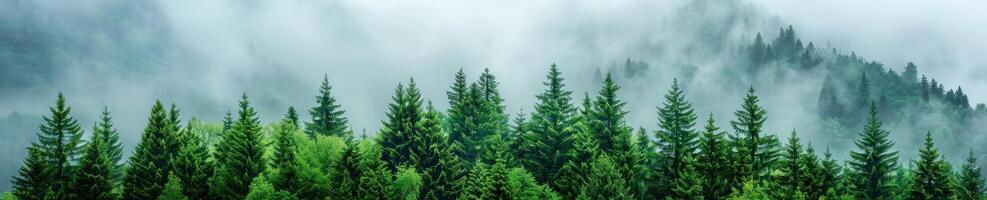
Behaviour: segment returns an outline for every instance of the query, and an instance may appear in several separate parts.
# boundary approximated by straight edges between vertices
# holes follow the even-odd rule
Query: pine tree
[[[18,176],[13,178],[13,195],[22,200],[40,200],[45,198],[46,193],[50,190],[51,184],[51,179],[50,170],[47,170],[47,163],[41,150],[37,149],[37,145],[33,145],[27,148],[28,155],[24,163],[18,171]]]
[[[103,143],[104,141],[99,134],[93,134],[90,139],[90,143],[86,145],[84,154],[80,161],[78,170],[72,178],[70,187],[69,189],[71,193],[70,197],[76,199],[98,199],[102,200],[117,199],[117,194],[113,193],[113,184],[111,178],[113,165],[108,158],[106,154],[107,146]]]
[[[245,93],[239,103],[238,117],[233,123],[230,131],[224,134],[219,144],[216,145],[216,150],[215,159],[217,163],[215,170],[215,174],[212,178],[210,188],[214,198],[223,199],[243,199],[250,191],[250,185],[254,178],[264,171],[267,161],[263,155],[265,147],[263,147],[260,122],[256,116],[256,111],[250,105]]]
[[[834,118],[843,117],[843,108],[840,104],[837,98],[837,92],[835,86],[833,82],[833,78],[831,74],[827,74],[825,78],[821,89],[819,93],[819,97],[817,103],[817,107],[820,118],[826,119],[827,118]]]
[[[840,173],[844,169],[837,162],[837,161],[832,158],[832,154],[829,148],[827,147],[824,154],[824,158],[821,162],[820,170],[816,174],[815,179],[819,180],[819,189],[823,191],[825,197],[831,197],[826,199],[831,199],[838,193],[845,193],[845,191],[837,191],[841,181]]]
[[[274,155],[272,159],[272,166],[276,171],[270,181],[275,189],[284,191],[295,194],[299,194],[299,192],[305,183],[301,182],[298,176],[300,176],[299,167],[299,162],[296,156],[296,147],[294,135],[296,128],[291,123],[292,118],[286,117],[281,125],[277,127],[274,151]]]
[[[356,147],[351,145],[344,150],[339,160],[332,164],[332,173],[330,174],[331,186],[331,194],[329,199],[345,199],[349,197],[354,197],[358,196],[357,192],[358,188],[356,188],[358,185],[361,173],[358,164],[357,150]],[[287,190],[291,192],[295,190]]]
[[[453,84],[447,92],[450,107],[448,111],[449,137],[450,142],[460,147],[455,153],[468,162],[473,162],[477,158],[480,136],[478,132],[479,105],[478,104],[481,92],[478,84],[468,85],[466,81],[466,76],[461,68],[456,74]]]
[[[612,160],[607,155],[602,155],[590,164],[591,171],[587,176],[587,181],[580,190],[581,192],[577,198],[578,199],[618,199],[629,200],[634,198],[632,194],[630,194],[630,189],[625,181],[624,181]]]
[[[730,192],[731,185],[730,180],[729,151],[730,147],[725,140],[724,135],[716,125],[712,114],[710,114],[703,132],[699,147],[697,170],[703,177],[702,185],[703,191],[703,196],[710,200],[725,198]]]
[[[576,109],[571,103],[571,91],[566,90],[561,75],[557,66],[553,64],[550,68],[550,73],[546,76],[547,81],[543,83],[547,88],[541,94],[537,95],[539,101],[535,107],[535,111],[531,116],[528,133],[522,135],[519,158],[522,164],[526,169],[530,169],[532,173],[539,182],[548,182],[553,179],[564,164],[568,162],[569,158],[566,154],[571,151],[573,144],[568,140],[576,131],[574,124],[574,116]]]
[[[977,160],[973,153],[972,148],[971,150],[965,164],[962,166],[959,179],[959,186],[956,193],[956,198],[963,200],[972,200],[983,199],[984,195],[984,180],[981,173],[981,168],[977,164]]]
[[[867,78],[866,72],[861,77],[860,82],[856,85],[857,87],[856,96],[854,100],[857,108],[863,110],[867,106],[870,101],[871,103],[870,94],[870,84]]]
[[[114,185],[119,184],[123,176],[123,171],[122,154],[123,144],[119,140],[119,134],[115,128],[113,128],[113,124],[108,107],[104,107],[103,111],[98,122],[96,122],[93,128],[93,134],[98,135],[102,142],[106,147],[104,154],[105,154],[111,164],[110,168],[111,174],[109,178]]]
[[[659,184],[659,189],[658,194],[669,194],[673,183],[678,179],[679,171],[685,169],[684,162],[684,157],[692,157],[698,148],[698,133],[693,129],[696,119],[691,103],[685,100],[683,90],[679,87],[678,80],[675,79],[671,88],[665,96],[665,101],[659,109],[659,129],[656,133],[661,155],[660,161],[662,164],[659,174],[662,178]]]
[[[285,117],[282,123],[286,123],[292,126],[296,129],[300,129],[300,120],[296,110],[293,106],[289,106],[287,113],[283,116]]]
[[[781,158],[779,170],[782,173],[775,180],[777,184],[782,187],[782,192],[778,193],[778,198],[790,198],[799,195],[806,195],[810,191],[812,186],[807,184],[812,179],[810,170],[806,161],[806,155],[795,130],[793,130],[785,147],[785,152],[782,160]]]
[[[209,199],[209,190],[208,179],[213,173],[213,163],[208,161],[210,150],[194,127],[199,122],[193,118],[179,133],[177,137],[179,141],[184,141],[178,148],[176,156],[171,160],[171,175],[178,179],[181,184],[182,192],[183,196],[195,200],[200,200]]]
[[[156,198],[158,200],[189,200],[184,194],[182,183],[178,177],[172,175],[168,177],[168,181],[165,185],[161,195]]]
[[[497,82],[495,77],[487,67],[481,75],[476,83],[479,92],[475,95],[478,102],[477,129],[479,146],[478,154],[481,154],[479,160],[486,163],[491,164],[495,162],[497,158],[491,154],[506,153],[504,141],[509,137],[508,132],[509,127],[508,122],[509,117],[504,111],[503,99],[500,94],[497,88],[499,83]],[[505,157],[504,159],[513,159]]]
[[[947,165],[941,159],[931,137],[931,132],[928,132],[925,139],[924,148],[920,150],[920,160],[915,162],[916,167],[914,172],[915,176],[910,185],[907,199],[914,200],[937,199],[951,199],[953,195],[950,179],[950,173]]]
[[[407,88],[399,84],[392,99],[394,101],[389,105],[389,109],[387,113],[387,119],[384,124],[377,139],[382,148],[382,159],[388,163],[388,167],[391,171],[395,171],[400,166],[411,164],[412,142],[421,132],[417,124],[423,117],[421,96],[412,78]]]
[[[557,200],[563,199],[548,186],[539,184],[532,175],[523,168],[519,167],[510,169],[508,172],[505,185],[507,192],[511,199],[534,199]]]
[[[601,151],[610,155],[617,165],[624,179],[632,188],[632,194],[639,196],[644,195],[645,189],[638,185],[643,175],[642,156],[633,144],[632,129],[625,120],[625,116],[628,112],[622,108],[627,104],[617,98],[617,93],[621,87],[616,84],[609,73],[605,77],[602,88],[591,105],[586,121],[589,133],[593,134]]]
[[[421,132],[419,136],[413,139],[411,160],[416,163],[417,171],[421,172],[423,184],[421,199],[453,199],[458,197],[461,187],[460,181],[466,174],[462,165],[462,161],[455,155],[453,146],[448,143],[447,135],[443,132],[438,112],[430,103],[423,119],[416,125]]]
[[[319,90],[319,94],[316,98],[316,106],[309,111],[312,117],[312,122],[306,124],[305,131],[310,137],[314,137],[316,135],[337,136],[347,140],[351,140],[353,136],[347,125],[348,121],[343,115],[345,113],[336,102],[336,100],[332,95],[331,90],[332,88],[329,84],[328,79],[328,75],[325,75],[323,81]]]
[[[801,165],[805,166],[805,172],[801,184],[806,188],[804,192],[807,199],[818,199],[824,197],[829,188],[820,176],[819,176],[825,168],[815,153],[815,150],[810,143],[807,146],[801,161]]]
[[[576,198],[589,182],[591,177],[589,177],[592,172],[592,163],[601,155],[591,133],[587,131],[578,131],[567,140],[574,145],[573,149],[565,155],[570,158],[557,174],[555,178],[549,184],[564,198],[569,199]],[[623,182],[624,177],[622,172],[618,171]],[[577,122],[577,126],[583,126],[582,122]]]
[[[63,95],[59,93],[54,107],[50,107],[51,116],[46,116],[38,134],[39,142],[34,144],[35,148],[43,155],[41,159],[46,161],[45,167],[48,171],[49,179],[44,180],[51,191],[51,196],[58,198],[65,198],[68,193],[69,185],[74,169],[73,163],[77,161],[82,151],[82,132],[77,122],[71,115],[71,108],[65,104],[65,99]]]
[[[420,194],[423,186],[422,182],[422,178],[414,169],[408,168],[399,168],[395,176],[395,179],[392,186],[390,190],[392,194],[388,195],[392,198],[390,199],[407,200],[412,200],[419,199]]]
[[[387,163],[381,160],[381,154],[379,146],[376,146],[368,141],[360,143],[358,154],[358,164],[360,175],[356,188],[357,197],[368,200],[379,200],[388,199],[389,194],[388,189],[391,185],[394,176],[388,171]]]
[[[767,112],[758,104],[759,100],[755,93],[755,89],[751,87],[744,99],[740,110],[733,113],[738,118],[730,123],[737,135],[732,139],[737,149],[736,156],[737,167],[742,169],[736,169],[735,176],[737,180],[735,183],[743,183],[752,178],[756,180],[767,177],[777,160],[778,154],[778,139],[772,135],[766,135],[763,131],[763,126],[766,119]]]
[[[129,166],[126,171],[123,184],[124,188],[123,193],[123,199],[152,199],[159,196],[164,186],[167,182],[168,173],[170,168],[170,155],[172,154],[168,148],[171,142],[175,141],[175,134],[169,117],[160,101],[156,101],[152,107],[150,117],[139,142],[135,149],[133,154],[129,160]]]
[[[251,183],[249,187],[249,193],[245,196],[244,200],[287,200],[296,199],[298,198],[287,192],[275,189],[263,176],[257,176]]]
[[[695,160],[690,156],[684,157],[683,169],[679,170],[676,180],[672,183],[671,192],[665,199],[700,200],[704,199],[703,181],[702,177],[695,168],[697,164]]]
[[[851,158],[849,165],[853,174],[851,184],[854,187],[857,199],[865,199],[872,200],[883,199],[890,196],[891,185],[889,185],[890,175],[897,166],[897,151],[890,151],[895,142],[889,141],[889,132],[882,129],[881,123],[877,117],[877,110],[875,105],[871,103],[870,112],[870,117],[855,144],[859,150],[850,152]]]
[[[472,200],[500,199],[508,199],[508,197],[503,190],[503,181],[506,171],[495,172],[484,163],[476,163],[464,183],[462,192],[458,199],[465,200],[469,199]],[[501,187],[496,186],[499,182]]]

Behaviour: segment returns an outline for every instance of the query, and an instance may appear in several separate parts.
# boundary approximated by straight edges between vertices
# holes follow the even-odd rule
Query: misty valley
[[[874,59],[831,41],[767,11],[759,2],[696,0],[640,1],[603,3],[549,1],[528,6],[474,3],[375,3],[336,1],[102,1],[58,4],[20,0],[1,0],[0,5],[0,95],[0,150],[0,199],[157,199],[161,200],[252,199],[581,199],[760,200],[764,199],[987,200],[982,169],[987,151],[987,104],[976,101],[983,89],[953,77],[934,77],[934,70],[951,66],[923,66],[924,61]],[[507,23],[500,18],[508,15],[528,21]]]

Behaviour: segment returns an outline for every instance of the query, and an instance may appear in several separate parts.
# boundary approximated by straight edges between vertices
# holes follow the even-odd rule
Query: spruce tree
[[[171,142],[176,140],[174,135],[169,115],[160,101],[156,101],[152,108],[148,121],[140,140],[129,160],[129,166],[126,171],[123,184],[124,188],[123,193],[123,199],[152,199],[158,197],[167,181],[168,173],[170,169],[170,158],[171,153],[168,148]]]
[[[13,195],[22,200],[40,200],[45,198],[46,193],[50,190],[51,180],[50,170],[47,170],[47,162],[44,158],[44,153],[37,149],[37,145],[33,145],[27,148],[28,155],[23,164],[18,171],[18,176],[13,178]]]
[[[420,136],[420,131],[417,124],[423,117],[421,96],[412,78],[407,88],[399,84],[392,98],[393,102],[389,104],[389,109],[387,113],[387,120],[383,122],[383,126],[377,139],[382,149],[382,159],[388,163],[388,168],[392,171],[396,171],[398,166],[411,165],[412,142],[415,138]]]
[[[422,182],[422,178],[414,169],[408,168],[401,168],[397,170],[393,184],[389,191],[391,192],[389,196],[393,199],[406,200],[412,200],[419,199],[423,185]]]
[[[755,95],[755,91],[752,86],[743,99],[743,103],[740,110],[733,112],[737,119],[730,122],[735,132],[733,140],[736,150],[735,163],[739,169],[735,169],[735,175],[736,183],[742,183],[752,179],[757,180],[767,177],[777,160],[778,154],[778,139],[772,135],[766,135],[763,130],[767,112],[759,104],[759,98]]]
[[[165,185],[161,195],[156,198],[158,200],[189,200],[184,194],[182,183],[179,178],[173,175],[169,175],[168,181]]]
[[[368,141],[359,143],[358,160],[358,164],[360,175],[356,188],[357,197],[368,200],[380,200],[387,199],[389,194],[388,189],[391,185],[394,176],[388,170],[387,163],[381,160],[381,152],[379,146]]]
[[[710,200],[724,198],[729,195],[731,186],[730,181],[730,176],[729,153],[730,147],[724,137],[724,133],[715,125],[715,121],[712,114],[710,114],[703,132],[699,147],[698,160],[696,168],[699,173],[702,174],[703,181],[702,182],[703,196]]]
[[[172,159],[170,175],[176,177],[181,184],[182,192],[184,197],[195,200],[200,200],[209,199],[209,190],[208,179],[214,173],[213,163],[209,162],[209,148],[205,142],[194,127],[199,123],[197,120],[193,119],[179,132],[177,137],[179,141],[183,141],[178,148],[176,156]]]
[[[330,174],[331,188],[329,199],[344,199],[350,197],[355,197],[359,195],[357,193],[359,180],[361,173],[361,169],[357,166],[358,164],[357,150],[355,146],[350,145],[343,151],[339,160],[332,164],[332,173]]]
[[[861,77],[860,82],[856,85],[857,87],[856,95],[854,101],[858,109],[862,110],[871,102],[870,97],[870,84],[867,78],[866,72]]]
[[[274,153],[271,166],[276,170],[270,181],[274,188],[280,190],[295,194],[299,194],[299,192],[304,183],[299,179],[300,174],[299,169],[299,162],[296,156],[296,147],[294,135],[296,128],[291,122],[291,117],[286,117],[280,125],[276,129]]]
[[[460,180],[466,175],[462,162],[454,153],[454,146],[448,143],[448,138],[442,129],[438,111],[436,111],[430,103],[423,119],[416,125],[421,132],[419,136],[412,139],[411,148],[413,149],[411,159],[416,165],[417,171],[421,172],[423,186],[420,198],[425,199],[453,199],[458,197],[460,192],[461,186]]]
[[[257,176],[251,183],[249,187],[249,193],[243,198],[246,200],[289,200],[296,199],[298,198],[287,192],[275,189],[266,179],[264,176]]]
[[[296,110],[293,106],[289,106],[288,110],[284,117],[283,123],[286,123],[292,126],[296,129],[300,129],[300,121],[299,116]]]
[[[807,195],[812,186],[808,184],[812,177],[813,173],[811,173],[806,160],[806,153],[802,147],[800,140],[795,130],[793,130],[785,147],[784,155],[780,162],[780,165],[778,169],[780,172],[780,176],[775,179],[777,185],[782,187],[781,193],[777,193],[779,198],[788,198],[800,195]]]
[[[233,123],[230,131],[224,134],[222,139],[216,146],[216,150],[215,159],[217,163],[214,174],[211,180],[210,190],[214,198],[221,199],[243,199],[250,191],[250,185],[254,178],[264,171],[266,165],[268,164],[264,156],[265,147],[262,141],[261,128],[260,121],[258,120],[256,111],[250,106],[245,93],[239,103],[238,117]]]
[[[573,144],[568,140],[576,131],[574,124],[574,116],[576,109],[571,103],[571,91],[566,90],[558,67],[553,63],[547,76],[547,81],[543,83],[547,88],[541,94],[537,95],[539,101],[535,106],[535,111],[531,116],[531,121],[529,125],[529,133],[523,134],[520,147],[520,160],[525,169],[530,169],[535,178],[540,182],[548,182],[553,179],[564,164],[568,162],[569,158],[566,154],[572,150]]]
[[[897,151],[890,151],[895,142],[889,140],[889,132],[882,129],[881,123],[877,117],[877,110],[875,105],[871,103],[870,110],[870,115],[864,128],[855,142],[858,150],[850,152],[851,159],[849,162],[849,166],[852,171],[851,179],[851,184],[855,190],[855,194],[858,199],[877,200],[889,197],[891,194],[890,176],[897,166]]]
[[[78,170],[72,178],[70,187],[69,189],[71,193],[70,198],[77,199],[109,200],[113,199],[117,199],[117,194],[113,193],[113,183],[111,179],[113,165],[105,154],[108,147],[104,144],[100,134],[93,134],[90,139],[90,143],[86,145],[84,154],[80,161]]]
[[[931,137],[931,131],[926,134],[924,146],[920,151],[920,159],[915,163],[916,167],[914,173],[915,178],[912,178],[908,193],[907,199],[914,200],[949,199],[953,198],[953,194],[950,177],[950,171],[944,161],[942,161]]]
[[[616,199],[627,200],[634,199],[627,184],[622,178],[613,161],[607,155],[602,155],[591,163],[590,166],[591,171],[587,176],[587,181],[580,190],[579,196],[575,199]]]
[[[696,162],[691,156],[684,157],[683,169],[679,170],[676,180],[672,183],[670,194],[665,199],[688,200],[700,200],[704,199],[703,179],[702,177],[695,168]]]
[[[336,136],[349,140],[352,140],[352,133],[348,127],[348,120],[342,115],[346,113],[336,103],[336,99],[332,96],[331,87],[328,81],[328,75],[324,75],[323,81],[319,90],[319,94],[316,98],[316,106],[310,109],[309,113],[312,117],[312,122],[306,122],[305,131],[310,137],[314,137],[315,135]]]
[[[842,183],[840,174],[843,169],[837,162],[837,161],[832,158],[832,154],[829,148],[827,147],[824,154],[824,158],[821,162],[820,170],[818,171],[816,176],[814,176],[819,182],[819,189],[823,191],[825,197],[831,197],[827,199],[831,199],[838,193],[845,193],[845,191],[836,191],[842,188],[837,187]]]
[[[961,169],[959,176],[959,188],[957,188],[956,197],[962,200],[970,200],[983,199],[984,195],[984,180],[981,174],[981,168],[977,164],[977,160],[973,153],[972,148],[969,155]]]
[[[114,185],[119,184],[123,176],[123,170],[122,153],[123,145],[121,141],[119,141],[119,134],[113,126],[113,124],[108,107],[104,107],[98,122],[96,122],[93,128],[93,134],[98,135],[102,142],[106,146],[106,150],[105,154],[111,164],[111,175],[109,178]]]
[[[625,116],[628,112],[622,108],[627,104],[617,98],[617,93],[621,87],[616,84],[609,73],[605,77],[602,88],[592,104],[586,120],[589,133],[593,134],[599,148],[603,153],[607,153],[615,162],[624,179],[632,189],[632,194],[639,196],[644,195],[645,192],[643,186],[639,184],[644,175],[643,162],[642,156],[633,141],[632,134],[633,129],[626,123]]]
[[[660,158],[661,167],[659,171],[660,180],[658,194],[669,194],[673,183],[676,181],[679,171],[685,169],[684,162],[684,157],[692,157],[698,148],[698,133],[693,129],[696,119],[691,103],[686,101],[682,90],[679,85],[676,78],[665,97],[665,102],[658,108],[659,124],[659,129],[656,133],[661,157]]]
[[[478,132],[479,105],[481,92],[478,84],[468,85],[465,74],[461,68],[456,74],[452,85],[447,93],[450,107],[448,111],[449,137],[450,142],[460,147],[456,150],[456,154],[465,160],[471,162],[475,161],[479,152],[479,142],[480,136]]]
[[[45,167],[48,171],[49,179],[43,180],[49,184],[48,186],[51,191],[51,196],[57,198],[67,198],[68,191],[71,178],[73,176],[74,168],[73,163],[77,161],[82,152],[83,143],[81,138],[83,133],[77,122],[71,115],[71,108],[65,104],[65,99],[63,95],[59,93],[54,107],[50,107],[51,115],[43,117],[44,121],[40,128],[41,133],[38,133],[39,142],[34,144],[35,148],[39,150],[43,155],[42,160],[46,161]]]

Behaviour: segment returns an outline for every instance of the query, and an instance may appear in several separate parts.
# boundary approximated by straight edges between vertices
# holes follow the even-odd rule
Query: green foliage
[[[423,118],[421,94],[415,84],[413,79],[411,79],[407,88],[399,84],[392,99],[394,101],[389,105],[389,109],[387,113],[387,118],[377,138],[378,142],[382,148],[382,158],[388,163],[389,167],[392,171],[396,170],[398,166],[411,165],[412,148],[417,148],[411,143],[417,138],[423,137],[418,125],[419,121]]]
[[[695,200],[700,200],[704,199],[703,181],[702,177],[695,168],[697,164],[695,160],[690,156],[685,156],[683,162],[683,169],[679,170],[675,180],[671,186],[671,193],[665,198],[668,199]]]
[[[882,129],[881,123],[877,117],[877,111],[876,106],[872,104],[870,107],[870,116],[866,125],[855,143],[858,149],[850,153],[851,159],[848,163],[852,171],[851,178],[851,185],[854,189],[855,194],[858,199],[863,199],[874,200],[888,198],[891,194],[890,175],[897,166],[897,152],[890,149],[895,144],[888,138],[889,132]]]
[[[940,158],[938,151],[935,147],[931,136],[931,132],[926,134],[924,146],[920,151],[920,159],[916,161],[915,176],[912,180],[908,193],[907,199],[911,199],[915,200],[922,199],[949,199],[953,197],[953,190],[950,179],[951,169]]]
[[[769,191],[765,188],[764,188],[763,184],[754,183],[749,181],[742,184],[741,190],[735,190],[726,200],[767,200],[771,199]]]
[[[392,199],[405,200],[414,200],[418,198],[423,186],[422,177],[411,168],[400,168],[397,173],[393,184],[391,190],[391,195]]]
[[[627,184],[621,176],[612,159],[607,156],[601,156],[590,164],[590,168],[591,170],[587,177],[587,181],[580,190],[578,199],[634,199]]]
[[[300,194],[300,189],[306,185],[299,177],[299,168],[300,163],[296,156],[295,134],[298,129],[292,122],[290,115],[281,123],[275,127],[276,136],[274,151],[274,155],[272,159],[272,166],[275,170],[270,181],[274,188],[284,191],[296,194]]]
[[[743,99],[743,103],[740,110],[733,113],[738,118],[730,123],[736,134],[732,139],[736,150],[733,162],[735,166],[734,173],[734,179],[736,184],[751,181],[757,182],[759,180],[765,179],[773,168],[777,160],[779,148],[778,139],[773,135],[768,135],[764,133],[763,128],[767,112],[758,104],[760,99],[755,95],[755,91],[752,86],[748,91],[747,95]]]
[[[548,182],[556,177],[561,168],[570,160],[569,152],[573,150],[574,144],[570,139],[576,132],[574,116],[576,109],[571,103],[571,91],[566,90],[561,75],[557,66],[553,63],[547,76],[547,81],[543,83],[547,88],[541,94],[537,95],[538,102],[535,106],[535,111],[531,116],[531,121],[528,125],[528,133],[522,134],[519,156],[521,163],[526,169],[530,169],[535,178],[541,182]]]
[[[47,163],[44,159],[44,152],[39,149],[34,145],[27,148],[28,152],[28,156],[21,167],[18,172],[18,176],[13,178],[13,195],[19,199],[30,200],[39,200],[44,198],[50,187],[51,182],[50,181],[51,177],[50,172],[47,168]]]
[[[423,186],[421,195],[422,199],[453,199],[458,197],[461,186],[460,181],[466,174],[462,161],[454,153],[453,146],[449,145],[447,135],[442,131],[441,122],[437,111],[429,104],[427,111],[422,120],[418,122],[418,128],[423,135],[413,139],[411,160],[414,165],[421,174],[422,178]]]
[[[253,180],[249,188],[249,192],[244,199],[249,200],[285,200],[298,199],[290,193],[285,191],[275,189],[263,176],[259,176]]]
[[[185,128],[178,132],[178,141],[183,141],[178,148],[176,156],[171,161],[171,175],[174,175],[181,183],[183,195],[189,199],[198,200],[209,199],[209,190],[208,179],[214,172],[213,163],[209,161],[209,150],[207,145],[203,140],[198,130],[193,128],[202,122],[194,119],[189,121]]]
[[[168,173],[170,169],[170,161],[171,157],[174,153],[171,148],[171,142],[176,141],[174,126],[172,122],[160,101],[156,101],[152,107],[150,117],[139,142],[135,149],[133,154],[129,160],[129,166],[126,171],[123,184],[124,189],[123,194],[123,199],[152,199],[159,196],[163,187],[167,182]]]
[[[85,147],[84,154],[79,164],[80,166],[74,174],[72,178],[69,190],[71,198],[80,199],[97,199],[102,200],[117,199],[117,194],[113,193],[112,173],[113,163],[111,163],[106,154],[108,146],[102,142],[104,142],[101,135],[97,134],[93,134],[90,140],[91,142]]]
[[[71,115],[71,108],[65,104],[65,99],[63,95],[59,93],[54,107],[50,107],[51,116],[46,116],[38,134],[39,142],[32,144],[38,149],[42,156],[41,160],[45,161],[44,167],[47,171],[47,177],[43,180],[47,185],[46,187],[51,190],[49,196],[56,198],[67,198],[71,178],[74,174],[73,163],[77,161],[82,152],[83,145],[81,137],[83,133],[77,122]]]
[[[312,117],[312,122],[306,124],[305,131],[310,137],[314,137],[315,135],[334,136],[340,137],[350,141],[353,138],[352,133],[348,127],[348,120],[342,115],[345,113],[336,102],[336,99],[332,96],[331,91],[332,88],[329,84],[328,79],[328,75],[325,75],[323,81],[319,90],[319,94],[316,98],[316,106],[312,108],[309,112]],[[297,117],[295,117],[295,121],[297,122]]]
[[[264,157],[265,145],[262,141],[261,128],[256,111],[250,106],[246,95],[243,96],[239,104],[240,109],[238,113],[238,118],[234,121],[230,130],[226,132],[223,138],[217,146],[215,157],[217,164],[215,170],[215,174],[210,181],[210,189],[214,198],[223,199],[243,199],[250,191],[250,185],[252,180],[263,172],[268,164],[266,158]]]
[[[729,162],[729,152],[731,148],[724,137],[725,133],[721,132],[719,128],[715,125],[715,121],[712,114],[710,114],[700,140],[698,157],[696,165],[697,170],[702,176],[703,180],[702,182],[703,196],[709,199],[721,199],[726,197],[730,192],[732,186],[730,177],[731,173]]]
[[[510,198],[510,199],[521,200],[534,200],[538,199],[551,200],[563,199],[549,187],[538,183],[533,176],[533,175],[522,168],[513,168],[508,172],[505,186]]]
[[[662,194],[671,194],[672,185],[677,181],[680,170],[685,169],[685,157],[692,157],[698,148],[698,134],[693,128],[697,118],[692,107],[691,103],[685,100],[683,91],[679,86],[677,78],[665,96],[665,102],[659,107],[658,112],[659,130],[655,133],[657,137],[661,157],[658,159],[661,164],[659,171],[660,180],[657,192],[660,198]]]
[[[977,164],[977,160],[973,153],[972,149],[963,166],[961,168],[959,176],[959,186],[956,191],[956,198],[963,200],[983,199],[984,195],[984,180],[981,173],[981,168]]]
[[[180,179],[173,175],[168,176],[168,182],[164,186],[164,188],[160,196],[155,199],[162,200],[189,200],[184,194],[182,186]]]
[[[121,141],[119,141],[119,134],[113,126],[113,124],[108,107],[104,107],[100,117],[99,121],[94,124],[93,129],[93,134],[99,136],[98,138],[106,147],[104,153],[111,164],[110,167],[111,174],[109,177],[110,181],[115,185],[119,183],[123,176],[123,170],[122,153],[123,145]],[[96,140],[97,137],[94,136],[93,140]]]

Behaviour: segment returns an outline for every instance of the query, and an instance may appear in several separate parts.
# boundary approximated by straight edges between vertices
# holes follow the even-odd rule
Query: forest
[[[748,1],[642,1],[608,6],[559,2],[531,5],[538,14],[514,13],[514,6],[446,2],[464,13],[412,3],[377,7],[345,0],[327,5],[304,1],[216,1],[200,11],[198,1],[56,3],[15,0],[0,2],[0,109],[11,114],[0,120],[0,179],[0,199],[238,200],[243,199],[642,199],[697,200],[826,199],[907,200],[928,199],[985,200],[984,158],[987,153],[987,106],[967,96],[978,87],[946,86],[962,79],[919,70],[919,61],[882,63],[802,33]],[[530,21],[516,26],[469,13],[486,17],[510,15]],[[422,11],[459,15],[463,21],[436,19]],[[386,8],[410,7],[411,13]],[[492,65],[488,67],[458,67],[473,64]],[[956,68],[923,65],[923,69]]]
[[[984,180],[972,149],[964,163],[950,163],[942,159],[932,133],[926,133],[917,160],[900,161],[882,121],[882,109],[888,100],[862,100],[867,112],[864,118],[837,117],[858,125],[848,160],[836,161],[828,147],[814,147],[801,141],[797,130],[792,130],[786,140],[765,132],[762,125],[770,120],[753,85],[742,99],[733,100],[738,107],[731,117],[696,112],[677,80],[673,81],[655,115],[657,127],[650,131],[627,124],[620,85],[607,73],[597,94],[575,98],[558,66],[550,66],[532,113],[507,114],[495,75],[486,71],[473,83],[461,69],[447,90],[449,110],[436,110],[431,100],[423,99],[414,78],[396,85],[381,130],[372,136],[352,130],[325,77],[309,112],[312,119],[300,119],[298,111],[291,106],[280,121],[262,123],[245,93],[234,112],[227,112],[222,123],[209,123],[192,118],[182,123],[179,106],[154,102],[140,141],[129,158],[122,157],[122,146],[108,107],[88,133],[73,116],[66,97],[59,93],[38,132],[38,140],[28,147],[28,155],[13,182],[14,190],[5,197],[20,199],[984,199]],[[930,95],[925,89],[929,84],[924,80],[910,83],[922,87],[922,102],[933,97],[966,100],[959,89],[940,97],[937,83]],[[825,109],[825,115],[839,115],[839,109]],[[716,120],[729,121],[729,127],[718,127]],[[821,95],[820,103],[836,97]],[[762,45],[759,35],[752,47]]]

